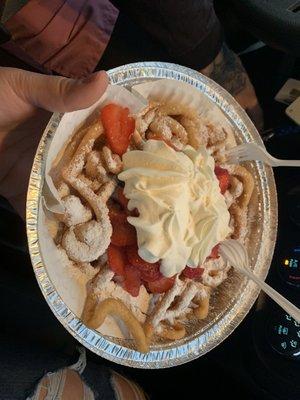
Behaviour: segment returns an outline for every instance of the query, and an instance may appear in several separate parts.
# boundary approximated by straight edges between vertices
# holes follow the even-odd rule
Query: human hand
[[[108,83],[108,77],[104,71],[95,73],[83,80],[75,80],[57,76],[48,76],[17,69],[0,67],[0,195],[7,198],[18,213],[25,219],[25,202],[29,177],[34,156],[42,133],[50,117],[52,112],[68,112],[88,107],[98,100],[104,92]]]
[[[230,93],[233,95],[238,102],[246,111],[259,131],[263,130],[263,113],[258,101],[255,91],[247,73],[244,68],[239,57],[224,44],[221,50],[213,62],[199,72],[202,73],[214,80],[226,89]]]

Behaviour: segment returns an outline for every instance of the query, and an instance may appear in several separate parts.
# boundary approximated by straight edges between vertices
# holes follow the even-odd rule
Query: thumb
[[[18,97],[28,104],[53,112],[68,112],[89,107],[97,101],[106,90],[109,80],[107,74],[103,71],[97,72],[84,79],[71,79],[59,76],[49,76],[22,70],[18,69],[11,69],[12,78],[10,83]]]

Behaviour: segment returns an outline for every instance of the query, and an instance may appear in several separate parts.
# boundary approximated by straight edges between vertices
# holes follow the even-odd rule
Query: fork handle
[[[238,269],[242,272],[249,278],[253,280],[263,291],[267,294],[291,316],[299,323],[300,323],[300,309],[298,308],[269,285],[259,278],[251,271],[247,268],[248,269]]]
[[[288,160],[276,159],[276,162],[274,162],[278,165],[273,165],[277,167],[283,166],[292,167],[300,167],[300,160]]]

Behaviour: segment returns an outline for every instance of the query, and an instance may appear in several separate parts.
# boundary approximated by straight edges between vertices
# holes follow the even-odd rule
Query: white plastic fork
[[[252,280],[267,294],[280,306],[291,316],[300,324],[300,309],[298,308],[261,279],[254,274],[250,268],[248,254],[246,249],[241,243],[236,240],[229,239],[222,242],[219,247],[219,252],[223,259],[229,262],[229,264]]]
[[[285,166],[300,167],[300,160],[286,160],[278,159],[272,156],[261,146],[255,143],[246,143],[239,145],[228,150],[227,150],[226,154],[228,162],[235,163],[251,160],[261,161],[273,167]]]

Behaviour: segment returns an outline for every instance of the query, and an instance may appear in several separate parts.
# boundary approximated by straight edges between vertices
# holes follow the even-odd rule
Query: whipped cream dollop
[[[148,262],[153,263],[161,260],[160,269],[162,274],[169,277],[182,271],[186,265],[193,267],[200,266],[210,254],[213,247],[228,236],[230,232],[229,222],[230,216],[226,205],[224,196],[220,192],[218,180],[214,172],[215,163],[213,158],[203,146],[196,150],[190,146],[186,146],[182,151],[177,152],[162,141],[148,140],[144,146],[143,151],[137,150],[127,152],[123,156],[123,172],[118,175],[118,179],[125,182],[124,194],[129,200],[128,206],[129,210],[138,209],[139,217],[128,217],[128,221],[136,228],[139,248],[138,252],[141,258]]]

